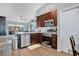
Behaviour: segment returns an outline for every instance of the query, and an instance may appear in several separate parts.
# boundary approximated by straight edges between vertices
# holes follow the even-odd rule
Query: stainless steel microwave
[[[53,19],[49,20],[44,21],[44,26],[47,27],[51,27],[55,24],[54,23]]]

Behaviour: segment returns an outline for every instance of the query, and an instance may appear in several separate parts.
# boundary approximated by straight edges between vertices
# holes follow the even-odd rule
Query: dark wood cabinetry
[[[37,27],[44,27],[45,23],[45,21],[49,20],[53,20],[53,26],[57,26],[57,10],[56,10],[49,12],[45,14],[41,15],[37,17]],[[57,34],[52,34],[51,41],[50,43],[52,47],[53,48],[57,49]]]
[[[42,43],[42,33],[31,33],[30,36],[30,44],[32,45],[38,43]]]
[[[56,11],[52,11],[45,14],[41,15],[37,17],[37,26],[40,27],[44,27],[44,22],[45,20],[49,20],[53,19],[54,21],[54,26],[57,26],[57,11],[55,10]]]
[[[57,34],[52,34],[51,41],[52,48],[58,49],[57,48]]]

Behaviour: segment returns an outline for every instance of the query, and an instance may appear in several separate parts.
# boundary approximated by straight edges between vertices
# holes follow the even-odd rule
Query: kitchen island
[[[18,48],[21,48],[26,47],[30,45],[31,45],[42,42],[41,39],[42,41],[42,32],[17,32],[15,33],[18,38]]]
[[[44,32],[16,32],[15,34],[18,38],[17,43],[18,41],[18,48],[23,48],[28,46],[31,45],[35,44],[40,43],[42,44],[43,40],[43,36]],[[57,33],[55,32],[51,32],[51,36],[53,34],[57,35]],[[50,34],[50,33],[49,32],[49,34]],[[46,34],[46,36],[47,36],[47,35]]]

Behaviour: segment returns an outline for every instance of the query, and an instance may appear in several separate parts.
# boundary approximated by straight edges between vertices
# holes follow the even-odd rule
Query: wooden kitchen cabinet
[[[52,48],[58,49],[57,48],[57,34],[52,34],[51,40],[51,44]]]
[[[38,16],[37,17],[37,27],[45,27],[45,21],[52,20],[53,20],[53,26],[57,26],[57,10],[52,10],[54,11],[51,11],[45,14]],[[51,41],[50,43],[52,47],[53,48],[57,49],[57,34],[52,34]]]
[[[42,43],[42,33],[31,33],[30,36],[30,43],[31,45],[39,43]]]
[[[44,22],[45,20],[49,20],[53,19],[54,23],[54,26],[57,26],[57,10],[53,11],[52,11],[45,14],[41,15],[37,17],[37,26],[40,27],[44,27]]]

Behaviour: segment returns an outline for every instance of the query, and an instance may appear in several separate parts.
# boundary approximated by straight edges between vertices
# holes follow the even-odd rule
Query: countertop
[[[14,34],[25,34],[36,33],[44,33],[42,32],[17,32]]]
[[[36,33],[44,33],[46,32],[17,32],[14,34],[25,34]],[[46,33],[56,34],[58,33],[56,32],[48,32]]]

